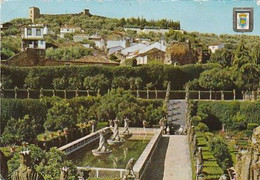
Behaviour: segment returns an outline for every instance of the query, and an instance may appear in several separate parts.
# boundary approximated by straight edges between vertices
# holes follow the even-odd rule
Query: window
[[[27,35],[30,36],[32,35],[32,29],[31,28],[27,28]]]
[[[36,30],[36,36],[41,36],[41,30],[42,29],[38,28]]]

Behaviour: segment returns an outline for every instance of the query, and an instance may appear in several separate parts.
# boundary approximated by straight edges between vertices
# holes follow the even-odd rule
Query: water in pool
[[[122,146],[114,148],[110,146],[109,145],[109,149],[111,149],[114,151],[105,159],[100,159],[96,157],[94,157],[90,149],[81,152],[71,157],[71,159],[74,163],[76,166],[85,167],[93,167],[114,168],[125,168],[126,165],[129,159],[133,157],[136,161],[142,153],[149,141],[150,140],[127,140]],[[98,145],[97,145],[92,148],[94,149],[98,147]]]

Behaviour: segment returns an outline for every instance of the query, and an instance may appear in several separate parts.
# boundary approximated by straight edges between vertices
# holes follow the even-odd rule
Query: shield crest
[[[239,13],[239,18],[238,23],[239,27],[241,27],[243,29],[247,26],[248,22],[247,14],[241,13],[240,15]]]

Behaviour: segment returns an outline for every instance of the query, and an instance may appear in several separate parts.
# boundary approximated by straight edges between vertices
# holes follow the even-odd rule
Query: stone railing
[[[107,174],[110,174],[110,176],[118,178],[123,178],[123,176],[126,170],[124,169],[107,168],[91,167],[77,167],[77,170],[82,171],[91,171],[90,174],[91,172],[90,176],[93,177],[99,178],[106,177],[107,177]]]
[[[151,162],[153,155],[162,136],[162,129],[157,129],[157,131],[152,138],[146,147],[141,155],[136,162],[133,168],[134,172],[136,176],[136,179],[141,179],[139,180],[145,179],[146,171],[147,168]]]
[[[169,91],[163,90],[131,90],[132,94],[138,98],[149,99],[165,99],[166,95],[170,99],[184,99],[188,97],[191,99],[197,99],[201,100],[205,99],[210,100],[255,100],[260,99],[260,91],[248,91],[236,92],[235,90],[231,91],[199,91],[173,90]],[[100,93],[100,91],[82,90],[77,89],[75,90],[69,90],[47,89],[29,89],[31,88],[23,89],[16,88],[12,89],[0,89],[0,97],[7,98],[22,98],[20,99],[28,98],[38,99],[42,96],[52,97],[50,96],[57,96],[64,99],[71,98],[79,96],[85,96],[90,95],[95,96]]]
[[[110,134],[112,132],[110,128],[108,127],[104,127],[106,128],[100,129],[100,130],[90,134],[86,136],[76,140],[63,146],[59,148],[58,149],[64,152],[65,152],[66,155],[70,155],[70,154],[79,150],[87,146],[88,145],[98,141],[100,136],[99,133],[99,132],[104,130],[106,135]]]

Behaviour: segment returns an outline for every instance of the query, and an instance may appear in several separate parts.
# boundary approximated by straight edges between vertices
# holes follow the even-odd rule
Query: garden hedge
[[[200,117],[201,117],[203,123],[207,124],[210,130],[221,130],[221,124],[224,124],[226,129],[233,130],[244,130],[248,128],[251,129],[256,126],[260,124],[260,101],[251,102],[249,101],[201,101],[195,102],[194,100],[193,104],[194,108],[193,109],[193,113]]]
[[[157,65],[146,65],[135,67],[120,66],[116,67],[102,66],[63,66],[21,67],[1,66],[1,74],[6,82],[6,88],[13,88],[17,86],[19,88],[24,88],[25,84],[25,80],[30,71],[31,71],[30,75],[39,78],[39,84],[37,81],[37,88],[52,89],[53,87],[53,79],[65,77],[67,81],[71,78],[75,77],[76,78],[83,82],[84,78],[88,76],[94,76],[99,74],[103,74],[111,83],[115,76],[116,77],[122,76],[127,78],[134,77],[139,77],[142,79],[142,83],[140,89],[144,89],[145,85],[151,82],[153,83],[156,89],[165,89],[164,84],[165,81],[170,81],[173,89],[177,90],[182,89],[185,83],[199,77],[202,72],[206,70],[215,68],[220,66],[216,64],[184,65],[185,66],[162,65]],[[106,93],[106,90],[100,90]],[[85,89],[82,86],[81,89]]]

